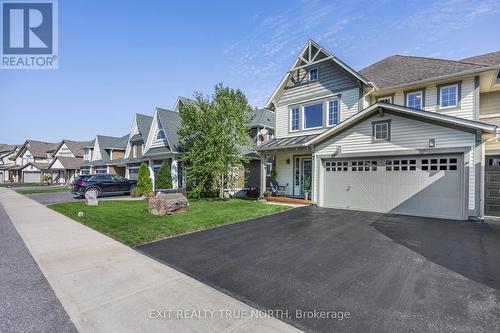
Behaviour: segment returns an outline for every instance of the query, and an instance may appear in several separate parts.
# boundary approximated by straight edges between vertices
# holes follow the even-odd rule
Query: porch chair
[[[273,196],[284,196],[286,192],[286,186],[279,185],[277,181],[275,180],[270,180],[270,191],[271,191]]]

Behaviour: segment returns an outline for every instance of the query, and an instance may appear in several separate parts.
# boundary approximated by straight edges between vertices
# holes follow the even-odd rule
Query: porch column
[[[173,189],[177,189],[179,188],[178,173],[178,162],[177,158],[173,157],[171,160],[171,169],[172,185]]]
[[[154,164],[153,160],[149,160],[148,162],[148,166],[150,173],[150,177],[152,182],[153,188],[153,192],[155,189],[155,179],[154,168]]]
[[[263,154],[261,154],[260,171],[260,196],[264,196],[263,195],[266,189],[266,173],[266,156]]]

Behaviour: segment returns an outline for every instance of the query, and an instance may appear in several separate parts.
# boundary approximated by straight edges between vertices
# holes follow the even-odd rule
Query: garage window
[[[382,121],[378,121],[372,122],[372,136],[373,141],[390,141],[390,120],[384,120]]]
[[[457,169],[457,158],[426,158],[421,160],[421,170],[426,171],[456,171]]]

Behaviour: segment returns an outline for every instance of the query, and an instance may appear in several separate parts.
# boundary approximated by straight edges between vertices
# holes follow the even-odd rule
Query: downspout
[[[367,97],[373,93],[376,89],[375,85],[371,82],[368,83],[372,86],[372,88],[368,93],[364,94],[362,98],[364,102],[365,99],[366,100]],[[366,107],[361,108],[363,109]]]

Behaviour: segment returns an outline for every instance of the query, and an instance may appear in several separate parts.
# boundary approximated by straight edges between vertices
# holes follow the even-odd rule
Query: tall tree
[[[161,166],[156,175],[155,182],[155,187],[158,189],[170,189],[173,187],[172,184],[172,178],[171,174],[170,163],[166,160],[164,160]]]
[[[228,176],[248,160],[242,153],[242,148],[251,146],[248,137],[249,125],[252,115],[252,111],[247,99],[243,92],[218,84],[212,96],[205,96],[200,93],[195,93],[195,103],[187,104],[185,108],[181,113],[181,126],[179,132],[184,151],[182,159],[188,181],[191,186],[191,195],[195,197],[212,196],[215,191],[222,200],[224,196],[224,186],[231,186],[235,179]]]
[[[153,188],[152,183],[150,176],[150,171],[148,167],[145,163],[141,163],[139,169],[136,187],[136,193],[139,195],[150,195],[150,192],[151,194]]]

